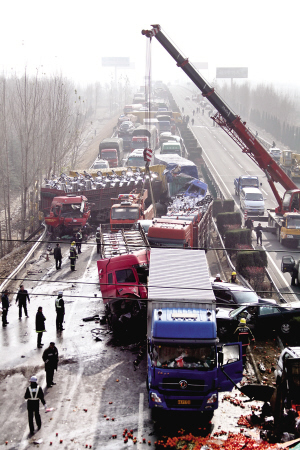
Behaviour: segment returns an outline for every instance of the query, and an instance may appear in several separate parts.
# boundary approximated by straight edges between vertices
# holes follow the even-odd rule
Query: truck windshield
[[[140,139],[136,141],[132,141],[132,149],[143,149],[147,147],[149,147],[149,142],[148,138],[144,138],[146,139]]]
[[[243,180],[242,182],[242,186],[245,187],[258,187],[258,181],[255,179],[246,179],[248,180]]]
[[[288,216],[287,219],[287,228],[295,228],[300,229],[300,216]]]
[[[112,208],[111,217],[114,220],[138,220],[139,218],[139,210],[138,206],[134,206],[136,207],[120,207]]]
[[[61,210],[61,216],[67,217],[65,216],[71,217],[78,218],[82,217],[81,207],[81,203],[77,203],[79,204],[63,204]]]
[[[166,345],[154,345],[152,356],[152,365],[158,367],[175,368],[173,369],[181,368],[188,369],[209,370],[216,366],[216,353],[214,345],[186,345],[182,344],[178,345]]]
[[[101,158],[104,159],[116,159],[117,155],[116,156],[116,151],[106,151],[101,153]]]

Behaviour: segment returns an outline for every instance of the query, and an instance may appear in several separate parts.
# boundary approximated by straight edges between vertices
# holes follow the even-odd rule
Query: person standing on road
[[[56,384],[53,380],[54,374],[54,370],[58,371],[57,370],[58,362],[58,351],[56,347],[54,342],[50,342],[50,344],[48,348],[44,350],[42,357],[45,363],[46,379],[47,387],[50,388],[54,385],[56,385]]]
[[[97,254],[100,254],[101,244],[101,238],[100,231],[100,227],[98,227],[96,232],[96,236],[97,250]]]
[[[249,217],[248,216],[245,222],[245,227],[248,229],[252,230],[253,228],[253,222],[251,218]]]
[[[16,300],[16,305],[18,302],[19,310],[19,320],[23,319],[22,318],[22,308],[24,309],[24,313],[27,318],[30,316],[28,316],[27,307],[27,300],[28,298],[28,303],[30,303],[30,299],[27,290],[24,289],[24,285],[21,285],[20,288],[19,292],[18,292]]]
[[[260,246],[262,246],[262,231],[263,229],[260,222],[257,227],[255,229],[257,240],[257,244],[258,246],[260,242]]]
[[[245,366],[247,349],[250,344],[250,336],[252,341],[256,341],[250,329],[246,324],[246,320],[245,318],[241,318],[238,326],[234,332],[234,336],[238,334],[238,342],[242,342],[242,350],[243,366]]]
[[[36,316],[36,322],[37,342],[37,346],[38,348],[42,348],[43,345],[41,341],[42,341],[43,332],[45,332],[45,321],[46,319],[42,312],[42,308],[41,305],[38,309]]]
[[[33,415],[35,415],[35,420],[39,431],[42,423],[39,411],[39,401],[41,401],[46,411],[47,407],[44,397],[43,389],[37,384],[37,377],[33,376],[30,379],[30,386],[26,390],[24,398],[27,400],[28,420],[29,424],[30,434],[33,435],[34,433]]]
[[[76,245],[78,254],[82,253],[81,252],[82,238],[82,234],[81,230],[79,230],[76,235]]]
[[[54,250],[54,258],[56,262],[56,270],[60,270],[61,269],[61,265],[62,257],[61,248],[59,244],[58,242]]]
[[[64,331],[63,324],[64,319],[65,311],[63,296],[63,292],[61,291],[58,292],[58,297],[55,302],[56,314],[56,330],[59,331]]]
[[[73,271],[77,270],[75,269],[76,259],[78,258],[76,250],[76,244],[74,240],[71,244],[70,251],[70,257],[69,255],[70,261],[70,267],[72,271]]]
[[[6,327],[7,323],[8,325],[7,319],[8,309],[10,305],[9,303],[8,294],[8,290],[5,290],[2,296],[2,323],[3,327]]]

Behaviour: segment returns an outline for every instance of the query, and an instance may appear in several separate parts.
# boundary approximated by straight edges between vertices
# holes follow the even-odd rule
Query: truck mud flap
[[[270,402],[270,400],[275,390],[275,388],[271,386],[267,386],[255,384],[248,384],[250,385],[241,386],[243,387],[239,388],[242,393],[247,396],[252,400],[254,400],[266,402]]]

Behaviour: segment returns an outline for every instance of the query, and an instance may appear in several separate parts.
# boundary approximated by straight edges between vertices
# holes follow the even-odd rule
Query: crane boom
[[[151,39],[155,37],[176,62],[178,67],[180,67],[201,91],[203,95],[213,106],[218,112],[212,118],[237,144],[265,173],[268,181],[278,203],[277,213],[284,213],[283,201],[275,185],[276,181],[286,190],[293,190],[292,195],[298,193],[299,195],[299,190],[297,186],[274,160],[246,125],[239,116],[234,113],[229,107],[199,73],[188,60],[181,55],[179,51],[162,32],[160,25],[152,25],[152,30],[142,30],[142,34]]]

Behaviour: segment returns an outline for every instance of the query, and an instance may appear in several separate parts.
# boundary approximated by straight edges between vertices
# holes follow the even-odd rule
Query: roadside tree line
[[[25,71],[22,77],[14,76],[0,78],[0,163],[1,208],[3,212],[2,223],[2,238],[12,239],[12,208],[16,213],[16,208],[20,208],[20,220],[18,224],[21,239],[24,239],[26,229],[30,220],[29,213],[29,191],[33,186],[37,186],[45,176],[50,178],[52,173],[59,172],[68,155],[74,162],[76,158],[76,151],[80,142],[85,119],[85,105],[76,91],[72,83],[60,76],[45,77],[37,71],[36,76],[29,76]],[[12,199],[19,199],[17,206],[15,202],[12,206]],[[8,243],[8,250],[13,246]],[[2,246],[1,250],[2,256],[4,251]]]
[[[247,83],[239,84],[233,82],[231,86],[226,84],[216,88],[236,113],[240,114],[243,119],[250,120],[254,124],[270,133],[277,140],[292,150],[300,153],[299,105],[292,100],[288,94],[277,92],[273,86],[262,84],[252,87]]]

